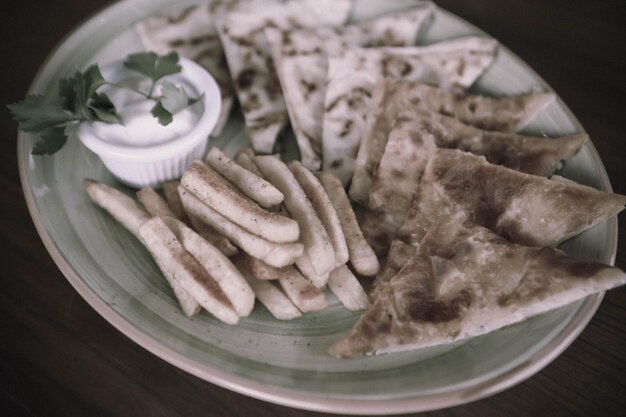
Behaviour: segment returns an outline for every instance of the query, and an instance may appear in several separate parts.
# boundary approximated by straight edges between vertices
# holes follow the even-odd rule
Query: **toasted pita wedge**
[[[348,357],[365,353],[378,353],[414,349],[452,342],[483,334],[563,306],[594,293],[604,291],[626,283],[626,275],[619,269],[593,262],[577,260],[556,249],[527,247],[512,243],[481,227],[462,223],[463,215],[453,217],[444,222],[433,224],[419,247],[419,251],[385,286],[378,294],[372,306],[357,323],[349,336],[333,345],[329,351],[333,356]]]
[[[139,233],[146,247],[150,252],[164,274],[169,275],[186,291],[194,297],[200,305],[217,318],[228,324],[238,324],[239,318],[231,303],[209,272],[205,270],[191,254],[185,250],[178,240],[161,218],[154,217],[140,225]]]
[[[349,255],[346,241],[340,220],[336,211],[327,193],[317,177],[301,163],[297,161],[293,161],[287,165],[311,202],[319,218],[328,234],[334,250],[337,267],[345,264],[349,259]]]
[[[218,29],[230,70],[233,75],[234,84],[244,116],[247,130],[254,148],[257,152],[271,153],[276,137],[287,122],[287,113],[278,78],[275,72],[268,43],[263,31],[267,26],[282,29],[289,29],[297,26],[308,27],[323,25],[337,25],[343,23],[347,18],[351,4],[351,0],[303,0],[305,1],[267,2],[253,2],[226,14],[219,23]]]
[[[323,124],[323,169],[334,174],[346,185],[352,177],[361,138],[365,130],[365,119],[375,84],[380,77],[422,82],[439,86],[447,90],[462,91],[473,83],[491,63],[495,57],[496,41],[490,38],[469,37],[422,47],[390,48],[354,48],[346,51],[342,56],[329,58],[328,82],[325,99],[325,112]]]
[[[266,281],[256,279],[255,277],[244,274],[259,301],[265,306],[276,319],[283,320],[290,320],[301,316],[301,314],[297,307],[286,297],[284,293],[274,286],[274,284]]]
[[[465,124],[453,118],[430,112],[424,113],[400,114],[393,127],[401,126],[413,139],[413,144],[419,147],[428,135],[433,138],[437,148],[457,149],[486,157],[490,162],[533,175],[549,176],[560,167],[562,161],[566,160],[575,155],[589,138],[586,133],[576,134],[554,138],[527,136],[482,130]],[[376,172],[376,176],[380,176],[381,166],[390,162],[388,157],[398,156],[397,146],[390,146],[389,141],[385,148],[385,152]],[[396,151],[386,155],[391,148]],[[371,199],[374,189],[369,192]]]
[[[555,93],[545,92],[497,98],[478,95],[467,95],[446,91],[433,86],[418,82],[399,80],[386,80],[382,78],[377,82],[377,87],[383,90],[383,100],[380,106],[384,113],[392,114],[403,108],[409,107],[413,110],[421,112],[433,112],[452,117],[472,126],[485,130],[503,132],[514,133],[522,129],[551,104],[555,101]]]
[[[373,276],[378,273],[380,266],[378,259],[370,246],[365,239],[357,220],[354,212],[344,188],[338,178],[331,174],[326,172],[317,172],[316,175],[324,188],[336,211],[342,227],[348,250],[349,260],[356,272],[361,275],[368,276]]]
[[[328,67],[328,56],[340,55],[343,50],[358,46],[407,46],[413,44],[421,27],[432,15],[434,8],[433,3],[424,3],[412,9],[399,11],[344,27],[333,27],[323,26],[311,28],[295,28],[283,31],[272,28],[266,29],[265,33],[270,45],[273,58],[282,88],[284,98],[299,147],[302,162],[308,169],[317,170],[321,169],[322,139],[322,124]]]
[[[269,241],[280,243],[294,242],[298,240],[300,231],[297,223],[292,219],[264,210],[252,201],[244,198],[236,191],[227,185],[219,175],[209,167],[196,160],[185,172],[181,180],[181,185],[195,195],[205,204],[222,215],[251,233]]]
[[[323,291],[314,286],[311,282],[304,278],[297,269],[292,266],[287,268],[289,272],[288,276],[279,279],[278,282],[286,295],[300,311],[307,312],[323,310],[327,307],[327,302]]]
[[[368,296],[358,280],[346,265],[342,265],[331,272],[328,282],[329,289],[334,293],[347,310],[354,311],[362,310],[370,306]]]
[[[554,99],[553,93],[542,93],[515,97],[493,98],[478,96],[469,96],[452,93],[417,82],[403,81],[390,81],[380,78],[375,88],[367,115],[364,133],[360,144],[349,196],[364,206],[368,205],[371,182],[383,154],[393,123],[400,112],[408,110],[419,112],[435,112],[454,117],[470,125],[489,130],[508,132],[513,132],[522,128],[537,114],[550,104]]]
[[[288,265],[293,264],[298,257],[302,255],[305,247],[300,243],[274,243],[261,238],[251,233],[237,225],[203,203],[191,193],[181,186],[179,190],[183,204],[187,213],[196,217],[216,230],[244,251],[254,257],[261,260],[270,265],[279,268]]]
[[[334,251],[329,236],[302,188],[289,169],[284,163],[274,156],[258,156],[253,160],[265,177],[271,182],[283,193],[285,198],[284,203],[288,211],[299,224],[301,237],[305,247],[305,252],[312,264],[313,268],[318,275],[322,275],[334,269],[336,261]]]
[[[242,192],[247,196],[265,208],[269,208],[283,202],[283,194],[279,191],[270,183],[234,162],[225,154],[214,146],[209,152],[206,158],[206,162],[216,171],[235,185]]]
[[[513,242],[530,246],[551,247],[590,228],[623,210],[626,203],[626,196],[602,192],[587,186],[529,175],[488,163],[484,158],[454,150],[439,149],[427,165],[418,193],[411,205],[411,209],[400,231],[400,236],[408,240],[419,242],[431,224],[459,211],[465,212],[470,220],[495,232]]]
[[[151,216],[163,216],[176,217],[166,201],[151,187],[145,187],[136,192],[137,197],[139,201],[145,208]]]
[[[220,288],[231,303],[236,313],[241,317],[247,317],[253,309],[255,296],[253,290],[235,266],[215,247],[182,222],[172,217],[160,217],[163,221],[174,234],[178,240],[182,245],[215,280]]]
[[[140,207],[134,200],[123,193],[107,185],[91,180],[84,180],[84,186],[86,191],[91,200],[110,214],[127,229],[132,233],[145,245],[143,239],[139,233],[139,227],[150,218],[149,214]],[[170,268],[170,264],[157,260],[159,266],[179,303],[184,314],[190,317],[198,313],[201,307],[194,297],[190,295],[174,277],[174,270]]]
[[[166,201],[171,211],[174,215],[174,217],[182,221],[187,224],[189,224],[189,219],[188,219],[181,201],[178,192],[179,181],[173,180],[162,183],[162,186]]]
[[[487,161],[530,174],[545,176],[551,175],[564,159],[568,159],[578,152],[588,137],[585,133],[553,139],[542,137],[532,137],[513,134],[484,131],[464,124],[452,118],[434,113],[410,113],[406,116],[403,112],[395,121],[387,142],[384,153],[376,170],[370,192],[369,209],[377,212],[373,221],[364,221],[375,228],[364,227],[364,232],[367,239],[388,246],[390,240],[383,242],[382,238],[372,239],[372,232],[377,236],[394,234],[404,221],[411,202],[418,191],[424,169],[437,148],[454,148],[485,156]],[[386,230],[379,233],[374,229]]]
[[[135,27],[136,31],[145,47],[149,50],[161,55],[175,50],[180,56],[194,61],[205,68],[214,77],[220,88],[222,98],[220,115],[212,134],[219,136],[227,120],[234,102],[234,92],[230,75],[215,23],[219,20],[220,14],[237,2],[234,0],[217,0],[205,4],[188,7],[175,15],[151,16],[139,21]]]

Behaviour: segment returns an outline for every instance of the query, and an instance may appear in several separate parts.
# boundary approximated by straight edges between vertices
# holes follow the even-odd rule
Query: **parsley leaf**
[[[165,126],[173,121],[173,116],[187,107],[192,105],[199,101],[199,98],[189,98],[187,94],[183,88],[165,80],[162,84],[161,95],[157,103],[151,112],[152,115],[158,118],[160,124]]]
[[[42,155],[46,154],[50,155],[53,154],[59,150],[65,145],[67,138],[63,127],[55,127],[44,131],[40,134],[41,140],[36,143],[32,150],[32,155]]]
[[[182,68],[178,63],[179,57],[176,52],[171,52],[168,54],[163,56],[159,56],[152,52],[145,53],[130,54],[124,63],[124,66],[129,69],[143,74],[150,78],[154,82],[166,76],[181,72]]]
[[[189,99],[184,89],[183,88],[172,83],[167,81],[163,81],[162,85],[161,94],[161,98],[160,100],[163,107],[170,113],[175,114],[187,107]]]
[[[47,102],[44,96],[38,95],[27,95],[23,101],[11,104],[7,106],[14,118],[19,124],[19,129],[26,132],[40,132],[49,128],[74,120],[75,116],[71,113],[61,108],[58,104]]]
[[[59,82],[59,94],[64,100],[64,108],[70,111],[78,113],[89,120],[88,107],[88,101],[96,94],[96,90],[105,83],[98,66],[92,65],[84,72],[77,72],[72,76]]]
[[[168,110],[164,108],[161,100],[160,99],[152,109],[151,114],[156,117],[161,125],[166,126],[173,121],[173,115]]]
[[[106,94],[97,92],[98,88],[107,84],[120,88],[125,88],[134,91],[155,102],[155,106],[151,109],[151,113],[164,126],[173,122],[173,115],[198,101],[200,98],[189,98],[184,89],[170,82],[163,82],[161,95],[156,97],[152,95],[156,82],[166,76],[181,72],[182,68],[179,64],[179,55],[174,52],[161,56],[151,52],[129,55],[124,63],[125,68],[144,74],[152,80],[152,86],[148,94],[123,86],[107,82],[103,77],[98,65],[92,65],[83,72],[78,71],[69,77],[59,81],[58,92],[60,99],[58,103],[49,102],[42,95],[27,95],[24,100],[7,106],[22,131],[39,133],[40,139],[33,148],[32,154],[37,155],[52,154],[61,149],[81,122],[90,121],[99,121],[107,123],[122,123],[121,119],[117,113],[114,104]]]
[[[89,105],[89,109],[94,112],[95,116],[100,120],[109,123],[121,123],[121,120],[119,116],[116,112],[114,105],[106,94],[102,93],[94,93],[91,98]]]

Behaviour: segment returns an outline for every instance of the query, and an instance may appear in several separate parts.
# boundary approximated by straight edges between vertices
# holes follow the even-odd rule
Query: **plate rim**
[[[67,261],[43,223],[29,180],[27,161],[29,156],[24,145],[24,133],[18,130],[17,141],[17,158],[20,181],[30,216],[43,243],[58,268],[76,291],[100,316],[128,338],[157,357],[203,380],[244,395],[276,404],[306,410],[333,413],[379,415],[431,411],[466,404],[501,392],[531,377],[556,359],[581,333],[592,318],[604,297],[604,292],[587,297],[566,326],[549,342],[524,362],[513,368],[472,386],[455,389],[449,392],[401,398],[383,399],[363,399],[335,398],[258,383],[192,360],[164,346],[156,339],[147,335],[117,312],[89,288]],[[41,64],[27,91],[31,93],[51,60],[68,40],[102,14],[124,3],[130,3],[136,0],[119,0],[92,13],[73,28],[59,41]],[[612,187],[605,167],[591,139],[586,144],[598,170],[597,174],[606,191],[612,193]],[[614,217],[607,220],[609,265],[614,265],[617,249],[618,223]],[[550,85],[522,59],[498,40],[499,48],[505,50],[515,62],[540,81],[542,85],[554,92]],[[436,11],[450,16],[486,36],[491,36],[466,20],[438,6]],[[559,104],[580,131],[584,131],[583,126],[555,91]]]

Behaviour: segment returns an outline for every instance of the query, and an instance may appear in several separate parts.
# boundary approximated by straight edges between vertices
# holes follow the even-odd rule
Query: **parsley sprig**
[[[7,106],[21,131],[37,133],[40,138],[31,151],[33,155],[53,154],[63,147],[69,136],[81,122],[98,121],[108,123],[123,123],[107,94],[96,92],[101,86],[109,85],[130,90],[156,102],[150,113],[164,126],[172,122],[175,114],[198,101],[200,98],[190,98],[183,88],[167,80],[162,81],[160,95],[153,94],[158,81],[167,76],[181,72],[178,54],[174,52],[161,56],[151,52],[130,54],[123,63],[125,68],[143,74],[152,81],[148,93],[104,80],[98,65],[92,65],[83,72],[78,71],[73,75],[59,81],[58,92],[60,100],[51,102],[41,95],[27,95],[23,100]]]

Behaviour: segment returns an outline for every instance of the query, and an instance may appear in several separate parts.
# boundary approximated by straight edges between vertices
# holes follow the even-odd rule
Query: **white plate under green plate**
[[[524,380],[548,364],[573,341],[591,318],[602,298],[601,294],[507,328],[454,346],[341,361],[325,354],[327,346],[348,331],[359,315],[345,311],[331,294],[329,309],[288,322],[275,321],[264,307],[258,305],[252,315],[235,327],[222,324],[204,312],[191,319],[184,316],[147,251],[123,228],[87,200],[81,184],[86,177],[112,184],[116,183],[97,158],[75,140],[53,157],[34,157],[29,154],[35,138],[30,135],[19,136],[18,155],[25,197],[37,228],[48,250],[66,277],[91,306],[127,336],[161,358],[205,380],[256,398],[299,408],[345,413],[382,414],[427,410],[460,404],[493,394]],[[93,17],[66,39],[50,57],[32,85],[31,92],[56,95],[57,80],[93,62],[103,63],[143,49],[132,28],[135,22],[155,12],[179,10],[184,4],[163,0],[127,0],[115,4]],[[550,89],[535,73],[503,47],[495,63],[475,88],[478,92],[503,95]],[[577,256],[613,264],[616,249],[617,221],[613,219],[567,242],[565,250]],[[599,156],[591,143],[587,143],[579,154],[566,163],[561,174],[576,181],[609,191],[611,187]],[[528,128],[528,132],[558,135],[581,131],[581,126],[562,102],[558,100]],[[423,43],[479,33],[476,28],[441,10]],[[230,152],[246,144],[241,117],[233,115],[222,136],[212,141]],[[370,16],[408,3],[358,0],[354,17]]]

